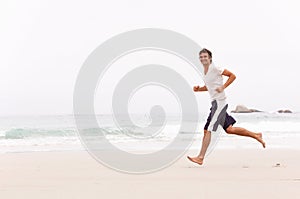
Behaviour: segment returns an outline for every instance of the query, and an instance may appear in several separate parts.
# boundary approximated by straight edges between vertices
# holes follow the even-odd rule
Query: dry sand
[[[37,152],[0,154],[0,198],[7,199],[42,199],[46,198],[53,199],[59,198],[64,199],[135,198],[149,198],[153,199],[162,198],[223,198],[237,199],[270,198],[274,199],[291,198],[300,199],[300,150],[278,149],[229,149],[223,150],[219,149],[212,152],[207,158],[203,166],[199,166],[189,161],[184,157],[171,166],[158,172],[144,175],[136,175],[120,173],[101,165],[85,151],[59,152]],[[189,151],[187,155],[196,155],[197,151]]]

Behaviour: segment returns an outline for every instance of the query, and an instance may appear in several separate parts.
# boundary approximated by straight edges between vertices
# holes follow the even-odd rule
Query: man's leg
[[[230,134],[234,134],[238,135],[243,136],[251,137],[255,139],[262,144],[265,149],[265,143],[262,138],[262,133],[255,133],[248,130],[244,128],[238,127],[233,127],[231,124],[226,130],[227,133]]]
[[[206,130],[204,130],[204,135],[203,137],[201,150],[198,156],[198,157],[203,159],[205,156],[206,152],[211,140],[211,132]]]
[[[228,106],[225,99],[220,101],[214,100],[212,103],[211,111],[204,129],[208,129],[206,130],[204,130],[204,136],[203,138],[201,150],[198,156],[194,157],[189,157],[188,155],[188,159],[192,161],[201,165],[203,164],[204,157],[211,140],[211,132],[216,132],[217,129],[219,125],[224,123],[226,115],[226,111]]]
[[[198,156],[194,157],[189,157],[188,155],[188,159],[192,161],[201,165],[203,164],[203,162],[205,155],[206,152],[211,140],[211,132],[206,130],[204,130],[204,135],[202,141],[202,145],[201,150]]]

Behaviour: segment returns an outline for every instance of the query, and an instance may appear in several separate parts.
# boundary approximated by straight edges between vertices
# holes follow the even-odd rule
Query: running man
[[[235,119],[227,113],[228,103],[227,105],[224,89],[230,85],[234,81],[236,77],[233,73],[226,69],[219,67],[215,66],[212,60],[212,54],[209,50],[204,48],[199,53],[200,62],[201,62],[204,68],[204,74],[203,79],[205,84],[203,87],[197,86],[193,88],[195,92],[207,91],[210,95],[212,105],[210,109],[210,113],[207,119],[207,121],[204,127],[204,137],[203,137],[201,150],[198,156],[192,157],[186,156],[189,160],[202,166],[204,160],[205,154],[211,140],[211,132],[215,132],[220,124],[227,134],[233,134],[250,137],[255,139],[262,144],[265,149],[265,143],[262,138],[262,133],[256,133],[240,127],[233,127],[234,123],[236,123]],[[226,82],[223,86],[223,75],[228,77]]]

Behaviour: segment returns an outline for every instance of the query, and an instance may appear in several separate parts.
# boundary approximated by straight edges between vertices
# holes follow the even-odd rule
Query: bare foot
[[[265,149],[266,145],[262,138],[262,133],[256,133],[257,137],[256,136],[257,141],[258,141],[262,144]]]
[[[204,164],[203,163],[203,158],[195,157],[191,157],[187,156],[187,158],[191,161],[200,165]]]

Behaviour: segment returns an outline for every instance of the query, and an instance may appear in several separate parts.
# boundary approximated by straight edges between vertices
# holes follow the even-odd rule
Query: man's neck
[[[203,66],[203,67],[208,68],[210,64],[206,64],[204,65]]]

